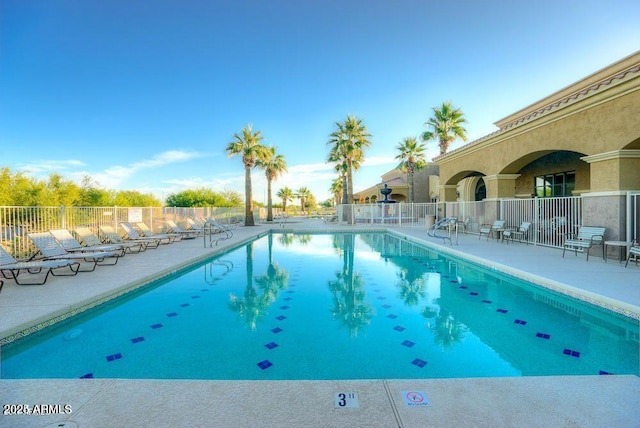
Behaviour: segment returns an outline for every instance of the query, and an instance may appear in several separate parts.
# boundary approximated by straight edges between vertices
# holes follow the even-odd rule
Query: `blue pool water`
[[[273,234],[261,238],[203,264],[2,349],[1,376],[5,378],[74,378],[239,379],[365,379],[440,378],[598,374],[639,374],[638,322],[498,273],[382,233],[346,234],[328,235]]]

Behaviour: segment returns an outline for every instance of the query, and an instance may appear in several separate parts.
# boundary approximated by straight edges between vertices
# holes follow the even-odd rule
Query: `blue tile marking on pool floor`
[[[499,309],[496,310],[496,312],[503,313],[507,313],[508,311],[509,310],[499,308]]]
[[[281,306],[280,309],[285,310],[290,309],[290,307],[285,305],[286,306]]]
[[[391,308],[391,305],[386,304],[382,306],[383,308],[387,309]]]
[[[405,327],[399,326],[395,326],[393,329],[399,332],[401,332],[405,330]]]
[[[565,348],[563,352],[566,356],[567,355],[579,358],[580,356],[580,352]]]
[[[264,370],[274,365],[268,360],[264,360],[256,364],[262,369],[263,370]]]
[[[483,301],[482,299],[482,303],[484,303],[491,304],[492,302],[493,301],[489,300],[484,299]]]
[[[459,288],[462,289],[466,289],[469,287],[461,285]]]
[[[184,303],[179,306],[181,307],[187,307],[191,305],[188,303]]]
[[[157,323],[159,324],[155,324],[151,325],[151,328],[154,329],[162,328],[163,326],[163,324]]]
[[[277,327],[271,330],[272,332],[277,334],[278,333],[282,332],[284,330],[278,327]]]
[[[412,347],[416,344],[415,343],[409,340],[406,340],[402,342],[401,345],[408,347]]]
[[[176,312],[174,312],[166,314],[167,317],[174,317],[178,315]]]
[[[94,374],[93,373],[89,373],[87,374],[86,374],[82,376],[80,376],[80,379],[92,379],[94,378]]]
[[[388,314],[387,317],[393,319],[397,318],[397,315],[393,314]]]
[[[107,361],[110,362],[117,360],[122,358],[122,354],[120,353],[115,353],[117,354],[108,355],[106,358]]]
[[[136,343],[138,343],[146,340],[145,339],[144,337],[135,337],[137,338],[133,338],[132,337],[131,342],[135,344]]]
[[[196,295],[190,297],[193,299],[197,299],[201,297],[202,296]]]
[[[526,325],[527,323],[526,321],[517,319],[514,322],[514,323],[522,325]]]
[[[269,349],[273,349],[279,346],[278,344],[274,342],[271,342],[264,345],[264,346],[268,348]]]
[[[410,363],[420,368],[422,368],[428,364],[427,362],[421,359],[417,358]]]
[[[283,299],[287,301],[289,301],[293,299],[291,297],[287,297]]]
[[[281,321],[287,318],[286,316],[281,315],[277,317],[276,318],[276,319]]]
[[[542,338],[545,339],[550,339],[550,335],[545,333],[538,332],[537,334],[536,332],[536,337]]]

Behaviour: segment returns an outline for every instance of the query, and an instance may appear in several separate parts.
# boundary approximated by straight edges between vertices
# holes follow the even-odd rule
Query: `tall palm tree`
[[[293,191],[288,187],[284,187],[277,192],[277,197],[281,199],[283,208],[283,213],[286,214],[287,202],[293,200],[295,196]]]
[[[261,159],[257,159],[256,164],[263,169],[264,169],[267,181],[267,193],[268,197],[267,202],[267,221],[273,221],[272,198],[272,181],[276,179],[278,176],[287,171],[287,166],[285,158],[282,154],[277,154],[275,145],[267,148],[268,157]]]
[[[347,193],[348,183],[347,176],[348,164],[345,158],[344,159],[338,150],[338,145],[332,147],[328,159],[329,162],[334,162],[335,164],[334,169],[338,172],[339,176],[336,180],[339,180],[341,183],[341,192],[340,190],[341,197],[337,203],[346,205],[348,202],[348,191]]]
[[[466,130],[462,125],[467,122],[461,109],[452,107],[451,102],[443,102],[441,108],[433,108],[434,114],[425,124],[431,129],[421,134],[424,142],[437,138],[439,142],[440,151],[440,155],[444,155],[448,150],[450,143],[459,137],[466,142]]]
[[[340,202],[342,198],[344,186],[343,179],[342,177],[339,177],[332,180],[330,190],[331,192],[334,196],[334,200],[337,206]]]
[[[394,158],[401,161],[397,167],[398,168],[407,173],[407,182],[409,189],[409,203],[414,203],[414,175],[415,171],[423,168],[426,164],[425,156],[424,152],[425,148],[423,144],[419,144],[416,137],[405,137],[402,143],[399,143],[396,148],[400,153]]]
[[[337,129],[331,134],[327,144],[331,146],[331,150],[328,161],[337,162],[346,162],[346,171],[347,185],[345,189],[348,204],[353,203],[353,170],[357,171],[364,160],[364,152],[371,144],[370,137],[371,137],[362,121],[355,116],[348,115],[344,122],[336,122],[335,124]]]
[[[304,215],[305,209],[305,202],[308,197],[311,196],[311,192],[308,188],[303,186],[303,187],[299,188],[296,192],[297,197],[300,199],[302,212]]]
[[[265,159],[268,155],[268,149],[259,142],[263,139],[260,131],[253,132],[251,124],[242,129],[241,134],[233,134],[233,141],[228,144],[225,150],[229,157],[236,156],[242,156],[242,161],[245,168],[245,226],[254,226],[252,189],[251,178],[251,169],[255,166],[258,159]]]

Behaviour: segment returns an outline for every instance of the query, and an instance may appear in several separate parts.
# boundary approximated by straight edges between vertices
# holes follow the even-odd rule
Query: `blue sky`
[[[336,176],[332,165],[326,164],[328,136],[349,113],[363,119],[373,137],[362,168],[354,177],[354,188],[361,190],[380,181],[380,175],[395,166],[396,146],[406,136],[419,136],[434,107],[448,100],[465,112],[470,142],[495,130],[494,122],[640,49],[640,2],[628,0],[582,1],[372,0],[237,0],[231,1],[165,0],[1,0],[0,5],[0,165],[43,178],[54,172],[77,182],[87,173],[104,188],[148,191],[163,199],[172,192],[201,187],[244,192],[244,172],[240,158],[227,158],[224,148],[247,123],[263,133],[265,145],[276,145],[289,164],[289,173],[274,182],[274,192],[285,185],[295,189],[306,185],[320,202],[328,198],[330,181]],[[253,170],[254,200],[264,201],[266,185],[263,171]],[[436,142],[429,144],[429,159],[437,154]]]

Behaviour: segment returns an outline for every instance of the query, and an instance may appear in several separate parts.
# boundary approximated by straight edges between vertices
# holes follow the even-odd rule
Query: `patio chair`
[[[181,239],[180,234],[174,233],[155,233],[143,222],[138,222],[134,225],[141,233],[143,237],[152,237],[156,238],[161,239],[161,243],[166,244],[175,242]]]
[[[53,229],[49,231],[67,252],[71,252],[106,251],[112,251],[118,253],[120,257],[126,253],[121,245],[97,243],[97,245],[89,246],[83,246],[67,229]]]
[[[589,257],[589,250],[593,247],[598,245],[602,246],[602,254],[604,260],[604,236],[606,228],[605,227],[591,226],[583,226],[579,228],[577,235],[573,233],[568,234],[563,245],[563,259],[567,248],[573,249],[576,256],[579,249],[586,252],[586,256],[587,262]]]
[[[144,239],[147,240],[151,240],[155,244],[153,247],[157,247],[161,244],[167,244],[170,242],[167,238],[165,243],[162,238],[156,237],[147,237],[140,234],[130,223],[126,222],[121,222],[120,226],[125,233],[126,239],[133,240],[140,240]]]
[[[204,221],[200,221],[196,219],[191,218],[187,218],[185,221],[187,222],[187,230],[192,230],[204,233]]]
[[[75,260],[80,260],[89,263],[91,268],[87,270],[78,270],[81,272],[89,272],[94,271],[97,265],[115,265],[120,257],[118,253],[111,251],[74,252],[68,252],[63,247],[50,232],[42,232],[38,233],[29,233],[28,236],[38,250],[38,253],[34,254],[33,258],[39,253],[46,260],[68,259]],[[107,263],[106,260],[113,260],[113,263]]]
[[[628,252],[627,259],[625,265],[625,267],[627,267],[630,259],[634,256],[635,263],[637,267],[638,263],[638,262],[640,258],[640,242],[637,240],[633,240]]]
[[[168,228],[167,232],[180,235],[182,239],[191,239],[195,238],[201,234],[201,232],[196,230],[190,230],[184,229],[176,224],[175,222],[170,220],[166,220],[165,223],[167,224]]]
[[[127,235],[127,239],[123,239],[116,231],[113,227],[109,226],[100,226],[99,229],[101,234],[106,242],[113,243],[113,244],[126,243],[140,244],[141,248],[138,252],[144,251],[148,248],[157,248],[160,244],[159,240],[151,238],[129,238]]]
[[[522,222],[519,228],[515,229],[505,229],[502,234],[502,239],[507,241],[507,245],[509,240],[517,239],[521,243],[524,239],[528,246],[528,238],[529,230],[532,224],[533,223],[527,222]]]
[[[80,239],[81,243],[88,247],[94,247],[106,244],[100,241],[96,234],[95,236],[89,227],[82,226],[74,229],[76,236]],[[122,242],[113,242],[107,245],[116,245],[123,249],[123,253],[138,253],[146,249],[143,242],[126,242],[119,240]]]
[[[0,246],[0,271],[5,278],[13,279],[19,285],[41,285],[45,284],[49,275],[58,276],[72,276],[76,275],[80,266],[79,262],[67,259],[49,260],[43,260],[20,262]],[[21,272],[25,271],[31,274],[40,274],[44,269],[45,275],[40,282],[20,282],[18,278]],[[70,273],[63,274],[59,273],[58,269],[67,268]]]
[[[493,237],[495,233],[497,236],[504,231],[505,221],[503,220],[496,220],[492,225],[484,224],[480,227],[479,240],[483,234],[487,236],[487,242],[490,237],[494,238]]]

